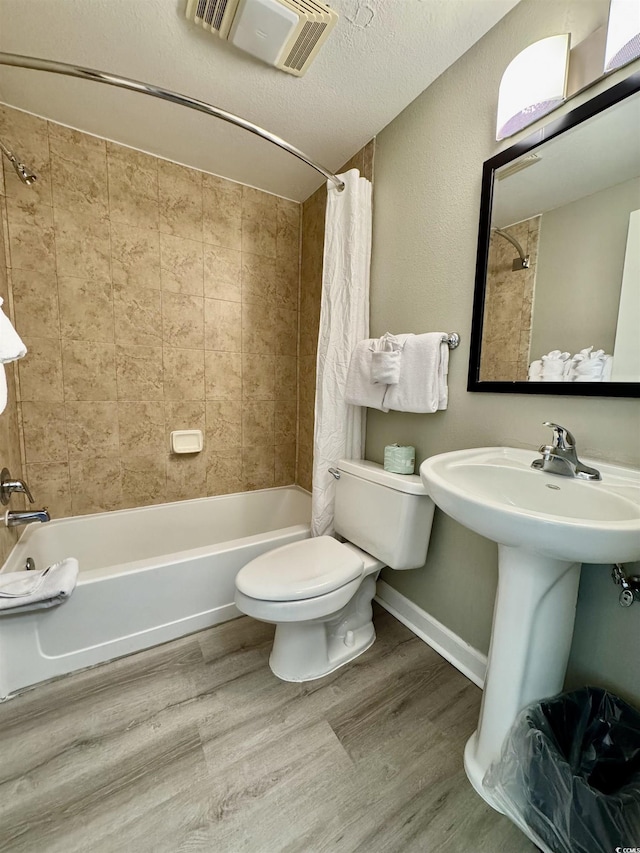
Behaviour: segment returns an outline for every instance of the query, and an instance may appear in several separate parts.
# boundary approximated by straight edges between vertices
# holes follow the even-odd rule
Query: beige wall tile
[[[7,220],[17,233],[22,227],[42,229],[52,228],[54,224],[53,211],[50,201],[43,201],[33,194],[30,194],[16,198],[8,197],[6,201]]]
[[[241,271],[242,269],[241,252],[237,250],[204,244],[203,248],[204,272],[204,295],[208,298],[229,301],[240,302],[242,297]]]
[[[296,447],[295,442],[287,445],[279,445],[275,447],[274,478],[274,486],[280,486],[295,484],[296,455]]]
[[[137,228],[127,224],[111,222],[111,253],[113,283],[136,289],[160,289],[160,242],[158,232],[145,228]]]
[[[242,352],[249,353],[275,354],[276,346],[275,307],[271,304],[249,303],[242,303]]]
[[[276,260],[275,275],[277,304],[285,308],[298,311],[299,270],[297,264],[295,266],[291,264],[289,260],[278,257]]]
[[[54,231],[53,227],[41,228],[36,226],[14,225],[9,221],[9,264],[12,269],[35,270],[45,273],[54,271],[56,266],[56,257]]]
[[[297,406],[295,401],[279,401],[275,403],[274,414],[275,414],[274,425],[275,432],[274,437],[274,441],[276,445],[295,444],[296,440],[297,424]]]
[[[65,339],[99,342],[114,342],[114,312],[112,284],[108,281],[99,281],[59,276],[58,282],[61,336]]]
[[[242,219],[242,186],[228,181],[207,174],[203,176],[203,242],[222,247],[241,250]]]
[[[240,448],[225,451],[221,453],[212,452],[207,455],[207,477],[206,482],[208,495],[218,495],[235,493],[243,490],[242,463],[242,452]]]
[[[206,425],[205,448],[218,453],[223,453],[228,450],[242,446],[242,404],[239,400],[215,400],[206,402]]]
[[[66,462],[68,457],[66,441],[66,427],[64,406],[59,403],[35,402],[22,402],[20,406],[22,418],[26,462],[30,464],[42,462]]]
[[[160,231],[200,241],[202,240],[202,173],[168,161],[158,160],[159,214],[159,227]]]
[[[284,199],[278,198],[276,208],[276,250],[277,256],[285,259],[293,265],[297,266],[300,248],[300,205],[295,202],[288,201]]]
[[[242,251],[242,302],[248,302],[273,305],[276,294],[276,263],[275,259],[249,253]]]
[[[238,400],[242,398],[242,354],[227,352],[211,352],[205,351],[205,391],[207,400]]]
[[[22,158],[34,171],[38,176],[38,181],[30,187],[23,184],[11,168],[5,169],[5,189],[7,197],[28,198],[33,196],[51,205],[51,191],[49,141],[47,123],[44,119],[0,105],[0,139],[19,140],[19,151]]]
[[[242,348],[242,311],[240,303],[209,299],[204,299],[205,349],[210,350],[233,352],[240,352]]]
[[[116,345],[116,375],[118,399],[127,401],[163,400],[163,360],[161,347],[128,346]]]
[[[57,279],[54,270],[43,272],[35,270],[27,270],[13,269],[11,275],[16,328],[21,336],[50,338],[59,336],[60,332],[58,304]]]
[[[120,462],[119,458],[86,458],[70,460],[69,469],[72,509],[74,515],[103,512],[120,509],[122,505],[122,492]]]
[[[243,398],[247,400],[275,400],[275,356],[243,354],[242,361],[242,378]]]
[[[276,257],[277,201],[276,197],[245,186],[242,193],[242,251],[256,254],[272,258]]]
[[[161,282],[163,290],[167,290],[199,296],[203,296],[203,243],[168,234],[160,233],[160,248]]]
[[[242,448],[242,469],[243,487],[246,491],[273,487],[275,483],[275,449],[273,445],[262,445],[264,446],[246,447]]]
[[[157,458],[166,455],[167,447],[165,440],[165,420],[164,405],[162,401],[145,401],[141,402],[118,402],[119,439],[119,454],[121,459],[144,456],[153,456]]]
[[[62,401],[64,397],[63,390],[62,357],[60,339],[34,338],[25,337],[24,341],[28,351],[26,356],[18,362],[20,389],[20,400],[25,401],[34,401],[47,402]]]
[[[160,457],[135,457],[123,459],[121,463],[122,493],[122,503],[124,507],[133,507],[157,504],[166,502],[166,459],[164,455]]]
[[[49,122],[49,140],[50,148],[53,204],[57,208],[67,209],[99,219],[106,220],[108,215],[108,198],[106,152],[106,144],[104,140]]]
[[[65,517],[72,514],[68,463],[43,463],[27,464],[26,469],[26,478],[38,507],[46,507],[53,519]]]
[[[204,400],[204,352],[200,350],[179,349],[163,347],[163,370],[164,400]]]
[[[297,359],[292,356],[277,356],[275,359],[275,399],[280,400],[295,400],[297,393]]]
[[[120,344],[129,344],[141,346],[149,346],[162,345],[162,300],[160,291],[153,289],[133,289],[125,285],[114,285],[114,294],[115,341]]]
[[[65,400],[117,400],[115,355],[115,345],[82,341],[64,340],[62,346],[63,371]]]
[[[68,210],[54,208],[56,269],[59,276],[70,276],[100,280],[110,280],[110,233],[108,223],[99,219]]]
[[[158,175],[157,158],[107,141],[107,155],[109,190],[109,208],[112,221],[129,223],[136,226],[157,229],[159,217],[158,190]]]
[[[242,447],[266,445],[273,445],[275,441],[274,425],[275,421],[275,403],[271,401],[244,401],[242,405]]]
[[[173,347],[193,349],[204,349],[204,298],[193,296],[188,294],[165,291],[162,296],[162,318],[163,340],[164,344]]]
[[[298,312],[279,305],[276,307],[275,324],[275,353],[279,355],[297,356]]]
[[[167,500],[172,501],[183,500],[207,496],[207,461],[204,453],[198,454],[191,454],[171,455],[167,460]]]
[[[118,419],[118,404],[114,402],[92,402],[65,402],[68,453],[70,459],[96,457],[117,457],[119,450]]]

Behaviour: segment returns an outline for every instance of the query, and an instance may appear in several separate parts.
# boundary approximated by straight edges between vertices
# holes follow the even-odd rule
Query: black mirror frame
[[[480,381],[480,364],[485,298],[485,288],[487,272],[493,198],[494,176],[496,170],[562,133],[578,125],[628,97],[640,91],[640,70],[555,120],[538,131],[486,161],[483,165],[476,271],[470,345],[470,358],[467,390],[479,392],[577,396],[618,397],[640,397],[640,382],[576,383],[564,382]]]

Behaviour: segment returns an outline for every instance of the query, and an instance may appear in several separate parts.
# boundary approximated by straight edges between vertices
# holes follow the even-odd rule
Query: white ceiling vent
[[[339,16],[326,5],[316,0],[187,0],[186,17],[245,51],[282,70],[297,76],[304,74],[337,21]]]

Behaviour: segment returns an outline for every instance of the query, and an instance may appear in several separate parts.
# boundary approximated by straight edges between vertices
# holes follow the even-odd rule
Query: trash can
[[[524,709],[517,718],[503,747],[501,758],[490,767],[484,779],[484,786],[498,807],[523,828],[527,828],[554,853],[613,853],[637,849],[640,853],[640,712],[615,695],[597,687],[586,687],[538,702]]]

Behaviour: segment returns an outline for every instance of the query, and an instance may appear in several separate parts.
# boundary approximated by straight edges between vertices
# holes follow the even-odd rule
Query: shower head
[[[22,182],[28,186],[33,185],[37,179],[37,175],[33,172],[14,154],[0,141],[0,149],[2,152],[12,165],[16,173]]]
[[[501,236],[514,246],[518,252],[519,258],[512,261],[512,271],[516,271],[530,268],[530,255],[525,255],[525,254],[519,242],[510,234],[506,230],[498,228],[494,228],[493,231]]]

